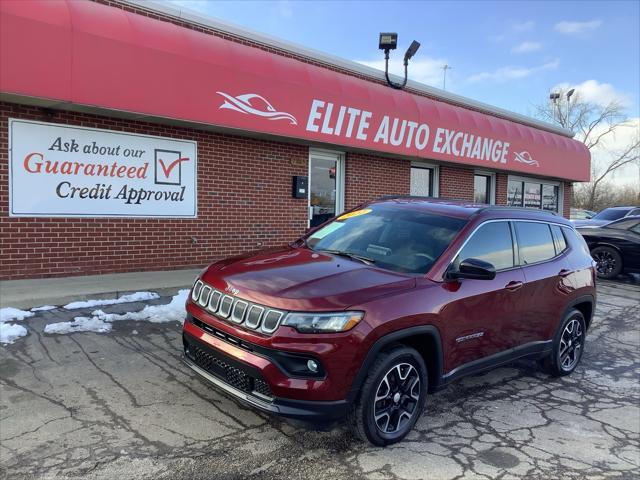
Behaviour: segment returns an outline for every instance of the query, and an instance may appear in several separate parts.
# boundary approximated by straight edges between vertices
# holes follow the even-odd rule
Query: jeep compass
[[[195,282],[186,306],[187,316],[183,330],[184,360],[195,372],[226,393],[262,411],[311,422],[345,420],[356,435],[378,446],[400,441],[411,430],[423,410],[427,395],[462,377],[526,357],[537,359],[551,376],[569,375],[579,364],[595,306],[595,268],[586,244],[567,219],[543,211],[423,199],[412,196],[377,199],[325,223],[290,245],[230,258],[211,264]]]

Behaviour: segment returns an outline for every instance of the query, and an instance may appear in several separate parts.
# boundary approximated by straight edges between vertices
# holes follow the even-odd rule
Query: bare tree
[[[574,185],[576,205],[591,210],[597,209],[600,205],[599,197],[604,180],[612,173],[620,168],[633,163],[640,165],[640,132],[636,131],[631,142],[618,151],[606,147],[607,141],[614,138],[616,134],[627,128],[636,128],[629,121],[621,104],[615,101],[610,101],[606,106],[582,100],[579,90],[568,97],[566,91],[560,91],[556,101],[537,106],[537,116],[542,119],[559,125],[576,133],[576,139],[582,141],[592,153],[591,176],[590,182],[578,186]],[[598,151],[598,161],[594,160],[594,151]]]

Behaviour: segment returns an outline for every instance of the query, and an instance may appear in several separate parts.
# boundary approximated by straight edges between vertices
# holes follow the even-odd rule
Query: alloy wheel
[[[401,363],[392,367],[385,375],[378,386],[375,397],[373,413],[376,426],[381,433],[388,434],[396,434],[410,421],[417,410],[418,401],[420,397],[420,378],[418,372],[414,366],[408,363]]]
[[[616,267],[616,260],[610,252],[606,251],[598,251],[592,256],[596,262],[596,267],[597,273],[604,276],[609,275],[613,272]]]
[[[569,371],[573,369],[579,361],[583,342],[583,335],[581,323],[578,319],[573,319],[567,323],[563,331],[560,341],[559,355],[561,368],[565,371]]]

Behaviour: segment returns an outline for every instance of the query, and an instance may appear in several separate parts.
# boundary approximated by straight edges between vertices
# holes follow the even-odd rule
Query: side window
[[[549,225],[545,223],[529,222],[515,222],[515,226],[517,234],[520,257],[523,264],[530,264],[551,259],[556,255],[554,242]]]
[[[508,222],[494,222],[488,223],[482,226],[476,231],[463,248],[454,262],[456,269],[460,262],[469,258],[473,258],[485,261],[490,263],[498,270],[514,267],[513,243],[510,228]]]
[[[636,233],[640,234],[640,221],[628,229]]]
[[[559,254],[564,251],[567,247],[565,238],[561,228],[556,225],[551,225],[551,228],[553,236],[555,246],[556,254]]]

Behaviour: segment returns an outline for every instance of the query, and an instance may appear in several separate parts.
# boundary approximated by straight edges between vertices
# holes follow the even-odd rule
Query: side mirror
[[[484,280],[491,280],[495,278],[496,273],[495,268],[491,263],[481,260],[473,258],[469,258],[460,262],[458,270],[448,272],[447,277],[449,279],[462,278]]]

